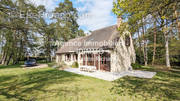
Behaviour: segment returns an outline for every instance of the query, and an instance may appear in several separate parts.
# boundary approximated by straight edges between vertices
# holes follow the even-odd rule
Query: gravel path
[[[81,71],[79,69],[73,68],[68,68],[63,71],[65,71],[74,73],[87,76],[93,77],[109,81],[113,81],[122,77],[126,76],[130,76],[142,78],[152,78],[155,74],[156,76],[156,72],[141,71],[137,70],[139,71],[136,70],[123,72],[119,73],[103,72],[100,71],[92,72],[93,73]]]

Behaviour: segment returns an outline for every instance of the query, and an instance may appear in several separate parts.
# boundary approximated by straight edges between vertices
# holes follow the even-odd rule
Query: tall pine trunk
[[[148,60],[147,49],[147,40],[145,40],[145,45],[144,49],[145,53],[144,52],[145,57],[144,55],[145,59],[145,66],[149,65],[148,64]]]
[[[3,52],[0,60],[0,64],[2,64],[2,60],[3,60],[5,54],[4,50]]]
[[[3,52],[3,55],[1,60],[1,64],[4,65],[7,57],[7,53]]]
[[[168,68],[169,70],[171,68],[169,54],[169,33],[167,23],[165,23],[166,26],[164,28],[164,32],[163,30],[165,41],[165,48],[166,54],[165,52],[166,60],[166,65]],[[163,23],[164,23],[164,22],[163,21]]]
[[[156,38],[157,37],[157,30],[155,26],[154,33],[153,34],[154,34],[154,45],[153,45],[153,58],[152,58],[152,65],[154,65],[155,57],[156,56],[156,40],[158,39]],[[155,25],[156,26],[156,25]]]
[[[5,64],[5,65],[9,65],[10,62],[12,58],[13,54],[11,53]]]
[[[5,65],[7,58],[8,54],[7,56],[7,51],[3,53],[5,54],[4,55],[1,62],[3,62],[0,64]]]
[[[138,38],[139,46],[140,52],[142,49],[140,37],[140,32],[138,30]]]
[[[143,39],[143,49],[144,59],[144,63],[146,67],[148,63],[147,49],[147,41],[145,37],[145,30],[144,25],[142,25],[142,29]]]
[[[170,69],[171,66],[170,65],[169,52],[169,38],[168,33],[164,33],[165,41],[165,45],[166,55],[165,53],[166,57],[166,66]]]
[[[51,51],[50,47],[51,49],[50,40],[51,42],[49,32],[47,35],[46,41],[47,40],[46,44],[45,48],[46,46],[46,62],[51,62]]]

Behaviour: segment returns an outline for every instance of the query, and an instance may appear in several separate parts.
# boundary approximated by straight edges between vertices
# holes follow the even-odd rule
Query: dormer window
[[[115,39],[116,44],[118,42],[120,38],[118,37],[116,38]]]
[[[130,38],[131,37],[127,36],[125,38],[125,44],[126,46],[130,46]]]

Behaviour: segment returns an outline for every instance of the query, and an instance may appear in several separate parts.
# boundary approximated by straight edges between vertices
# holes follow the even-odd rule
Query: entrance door
[[[87,55],[83,54],[83,65],[86,65],[86,56]]]
[[[94,66],[94,59],[93,54],[87,54],[87,65],[90,66]]]
[[[110,54],[108,53],[103,53],[103,55],[102,53],[100,57],[101,57],[100,65],[100,69],[106,71],[110,71]]]

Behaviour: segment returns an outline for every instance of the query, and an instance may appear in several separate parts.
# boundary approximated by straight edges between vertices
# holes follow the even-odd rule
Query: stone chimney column
[[[120,17],[117,17],[117,27],[119,28],[122,23],[122,17],[118,16]]]

